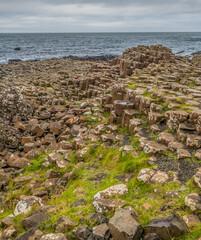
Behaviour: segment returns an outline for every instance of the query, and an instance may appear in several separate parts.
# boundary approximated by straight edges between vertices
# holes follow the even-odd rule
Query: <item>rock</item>
[[[81,225],[81,226],[73,231],[74,235],[76,239],[77,240],[93,240],[92,231],[92,230],[89,226],[85,225]]]
[[[181,198],[179,194],[176,192],[172,190],[171,191],[167,191],[166,194],[168,198],[177,198],[177,199]]]
[[[47,234],[41,237],[40,240],[67,240],[67,239],[63,233],[49,233],[51,234]]]
[[[32,228],[30,229],[24,233],[20,235],[16,238],[14,239],[17,240],[22,240],[29,239],[29,237],[33,236],[37,230],[37,228]]]
[[[73,207],[77,207],[82,205],[86,202],[84,198],[82,198],[76,201],[72,204]]]
[[[108,218],[103,215],[104,214],[98,213],[90,213],[88,216],[88,220],[91,224],[95,225],[99,225],[105,223],[109,222],[108,221]]]
[[[151,178],[155,173],[155,170],[146,168],[144,169],[142,169],[139,173],[137,178],[139,179],[137,180],[142,180],[144,182],[149,182]]]
[[[201,210],[201,195],[200,195],[197,193],[191,193],[193,194],[188,194],[185,198],[185,202],[186,206],[188,206],[191,210],[192,211]]]
[[[160,153],[166,151],[167,151],[168,148],[164,145],[161,144],[154,141],[147,141],[144,146],[143,149],[144,152],[148,154],[152,155],[156,153]]]
[[[143,232],[143,230],[141,226],[139,224],[133,217],[130,211],[128,210],[120,209],[109,221],[108,225],[113,239],[124,240],[138,240],[140,239]]]
[[[12,225],[13,225],[14,216],[15,215],[11,214],[1,220],[1,222],[2,226],[7,227],[11,226]]]
[[[16,129],[11,126],[9,126],[6,124],[0,122],[0,151],[2,151],[6,148],[13,149],[17,149],[19,147],[20,143],[21,133]],[[0,104],[0,108],[2,112],[1,106]],[[1,101],[1,97],[0,95],[0,99]],[[1,116],[1,112],[0,114]]]
[[[52,164],[57,164],[55,163],[59,160],[61,160],[61,154],[54,152],[53,152],[49,154],[48,157],[48,161]]]
[[[139,173],[137,178],[139,179],[137,180],[142,180],[142,181],[147,183],[162,184],[168,181],[169,180],[169,176],[166,173],[159,170],[157,171],[153,169],[151,169],[145,168],[147,169],[142,169]]]
[[[187,227],[184,221],[178,215],[174,215],[164,218],[154,219],[144,228],[145,234],[152,233],[156,233],[159,237],[162,240],[172,240],[172,238],[174,238],[188,231]]]
[[[29,136],[23,136],[21,140],[21,144],[22,146],[26,144],[27,143],[34,143],[35,141],[35,137]]]
[[[66,216],[62,216],[58,219],[56,227],[56,232],[65,232],[73,228],[77,225],[77,221],[76,223],[75,221],[71,219]]]
[[[10,226],[2,231],[2,236],[7,239],[8,239],[15,236],[17,232],[17,231],[13,225]]]
[[[159,134],[158,137],[157,141],[166,145],[167,145],[171,142],[174,142],[175,141],[175,137],[171,134],[169,133],[163,132]]]
[[[14,214],[15,216],[20,214],[23,213],[28,213],[35,204],[42,206],[43,205],[41,199],[37,197],[33,196],[26,196],[24,199],[18,202],[15,208]]]
[[[201,223],[201,222],[200,218],[196,215],[192,214],[188,214],[188,215],[183,216],[183,219],[187,226],[190,227],[199,223]]]
[[[16,184],[22,184],[30,181],[31,179],[32,181],[32,177],[30,176],[22,176],[24,177],[19,177],[14,179],[13,182]]]
[[[200,188],[201,188],[201,167],[196,174],[195,173],[194,180],[195,184]]]
[[[30,165],[30,161],[24,157],[21,158],[15,155],[12,155],[7,162],[10,167],[19,168],[24,168],[26,166]]]
[[[156,233],[149,233],[145,235],[143,239],[144,240],[161,240]]]
[[[38,227],[42,224],[49,219],[48,215],[44,213],[40,212],[23,219],[22,222],[25,229],[28,230],[32,228]]]
[[[33,125],[31,128],[31,132],[37,136],[38,137],[44,136],[43,135],[45,131],[39,124],[35,124],[37,125]]]
[[[201,149],[198,149],[195,154],[195,158],[199,160],[201,160]]]
[[[97,226],[98,227],[93,228],[93,236],[95,240],[109,240],[111,236],[109,228],[107,224],[105,223],[102,224]]]
[[[85,154],[89,151],[89,147],[88,146],[86,147],[82,148],[84,149],[78,150],[76,151],[76,155],[75,155],[78,160],[80,161],[84,160]]]
[[[53,178],[59,178],[61,175],[61,173],[52,169],[48,169],[50,170],[47,170],[46,175],[45,174],[46,178],[50,179]]]
[[[190,134],[187,136],[186,142],[186,146],[187,148],[191,148],[196,149],[201,148],[201,136]]]
[[[160,171],[156,171],[156,172],[152,177],[150,180],[151,183],[158,184],[162,184],[168,181],[169,180],[169,176],[164,172]]]
[[[192,157],[190,152],[188,150],[184,149],[178,149],[177,152],[177,158],[178,160],[187,158],[191,158]]]
[[[36,230],[34,234],[34,235],[31,236],[27,239],[30,240],[36,240],[40,239],[43,235],[43,232],[39,231],[41,230]]]
[[[128,193],[128,188],[126,185],[122,184],[117,184],[119,185],[115,185],[97,193],[94,197],[93,200],[93,205],[96,211],[96,212],[101,213],[107,210],[109,210],[121,207],[125,202],[125,201],[118,199],[108,199],[109,197],[120,196],[124,195]]]
[[[54,122],[50,124],[50,130],[53,134],[57,135],[57,136],[61,134],[62,130],[61,128],[61,124],[57,122]]]

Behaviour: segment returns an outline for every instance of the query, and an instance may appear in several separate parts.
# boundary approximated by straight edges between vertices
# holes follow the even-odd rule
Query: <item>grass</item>
[[[190,211],[185,205],[184,201],[186,194],[200,191],[191,180],[187,182],[185,191],[179,192],[181,185],[173,182],[168,182],[162,185],[154,184],[150,185],[138,180],[137,178],[139,171],[143,168],[151,168],[147,163],[149,156],[140,150],[139,143],[139,138],[135,137],[130,137],[130,143],[137,153],[137,157],[133,157],[132,153],[124,153],[114,146],[106,147],[100,142],[94,145],[90,145],[89,151],[85,155],[84,162],[77,170],[66,186],[61,188],[62,194],[55,194],[54,189],[49,192],[51,199],[47,200],[46,205],[51,205],[54,207],[48,211],[50,219],[39,228],[46,234],[54,231],[55,225],[59,217],[64,215],[69,217],[76,221],[80,226],[79,219],[84,217],[88,225],[92,227],[95,225],[87,220],[89,214],[94,212],[92,201],[95,194],[100,191],[119,183],[124,183],[119,176],[130,176],[129,180],[126,184],[129,189],[129,193],[119,198],[126,200],[126,205],[134,207],[140,216],[136,219],[142,226],[145,226],[154,218],[166,217],[175,213],[179,213],[182,216],[190,213]],[[42,169],[41,166],[49,153],[40,155],[31,161],[32,165],[25,168],[23,175],[30,175],[37,178],[43,182],[46,180],[45,175],[47,169]],[[13,203],[13,199],[18,199],[21,194],[30,194],[27,189],[27,185],[19,189],[15,189],[14,183],[10,181],[9,188],[12,195],[9,200]],[[78,162],[75,151],[72,151],[69,164],[65,169],[60,170],[52,166],[50,167],[63,173],[70,172]],[[189,233],[176,240],[184,239],[189,240],[199,236],[200,232],[200,225],[193,227]],[[14,218],[14,223],[19,235],[25,231],[22,224],[22,219],[27,216],[22,214]],[[180,193],[181,199],[168,199],[165,192],[172,190]],[[15,205],[9,207],[0,218],[1,219],[9,214],[13,213]],[[73,207],[72,204],[81,198],[85,198],[85,203],[77,207]],[[151,208],[148,212],[142,205],[149,202]],[[161,209],[171,201],[175,203],[168,208],[164,210]],[[104,174],[103,178],[98,180],[90,180],[101,174]],[[109,212],[105,214],[110,218],[115,213]],[[119,131],[123,134],[128,133],[126,128]],[[70,235],[70,239],[73,239],[71,232],[67,231]],[[152,139],[157,138],[153,134]]]

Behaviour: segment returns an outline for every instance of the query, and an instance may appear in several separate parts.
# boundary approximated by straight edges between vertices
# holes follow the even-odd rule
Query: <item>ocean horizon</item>
[[[57,33],[51,32],[53,33],[0,33],[0,63],[8,63],[9,60],[14,59],[19,59],[23,61],[32,60],[41,60],[74,56],[80,57],[87,56],[121,55],[127,48],[135,47],[139,45],[151,45],[160,44],[172,49],[173,53],[182,55],[183,56],[188,56],[194,53],[201,51],[201,32],[111,32],[87,32]]]

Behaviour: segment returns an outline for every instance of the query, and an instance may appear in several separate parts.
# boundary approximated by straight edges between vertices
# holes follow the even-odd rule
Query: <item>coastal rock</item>
[[[108,225],[113,239],[126,240],[134,240],[134,239],[138,240],[140,239],[143,232],[143,230],[141,226],[139,224],[133,217],[130,211],[128,210],[120,209],[109,221]]]
[[[200,195],[196,193],[191,193],[193,194],[188,194],[185,198],[185,202],[186,206],[188,206],[191,210],[192,211],[201,210],[201,195]]]
[[[96,212],[101,213],[107,210],[110,210],[121,207],[124,203],[126,202],[120,199],[108,199],[108,198],[116,196],[120,196],[124,195],[128,193],[128,188],[126,185],[122,184],[117,184],[119,185],[115,185],[97,193],[94,197],[92,202]]]
[[[42,206],[43,205],[41,199],[37,197],[33,196],[25,196],[22,200],[18,202],[15,208],[14,215],[16,216],[22,213],[28,213],[35,204],[38,205]]]
[[[73,228],[77,225],[77,221],[76,223],[75,221],[71,219],[66,216],[62,216],[58,219],[56,227],[56,232],[65,232],[71,229],[72,228]]]
[[[165,218],[154,219],[144,228],[145,234],[152,233],[156,233],[161,240],[171,240],[171,239],[180,235],[184,233],[184,232],[188,232],[187,226],[186,225],[184,221],[178,215],[175,215]]]
[[[51,234],[47,234],[41,237],[40,240],[67,240],[67,239],[64,234],[60,233],[49,233]]]

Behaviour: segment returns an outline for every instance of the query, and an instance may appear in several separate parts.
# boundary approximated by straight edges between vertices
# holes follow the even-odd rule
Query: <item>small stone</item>
[[[75,221],[71,219],[66,216],[62,216],[58,219],[56,227],[56,232],[64,232],[69,230],[73,228],[77,225],[77,221],[76,223]]]

